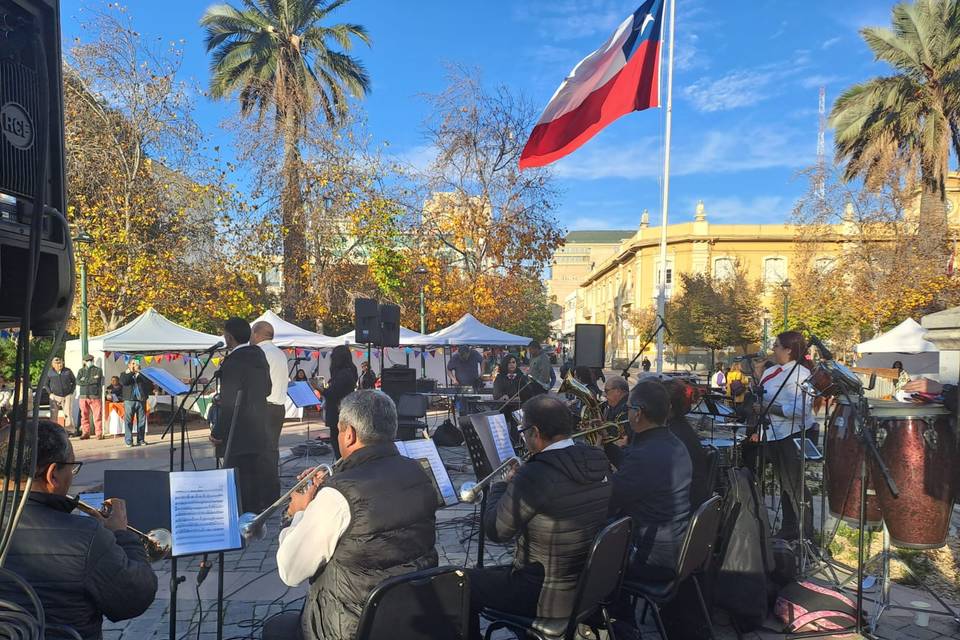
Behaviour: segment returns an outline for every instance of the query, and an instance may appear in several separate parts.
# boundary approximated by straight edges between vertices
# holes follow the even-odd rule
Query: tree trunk
[[[928,256],[930,260],[941,262],[946,270],[947,259],[946,244],[947,223],[946,206],[946,194],[935,182],[934,178],[924,168],[920,183],[921,188],[918,224],[917,250]]]
[[[304,297],[304,283],[303,270],[306,260],[306,245],[300,170],[301,161],[298,145],[293,110],[285,116],[284,129],[284,144],[283,185],[281,197],[281,216],[283,239],[283,289],[281,301],[283,318],[295,323],[301,320],[301,307]]]

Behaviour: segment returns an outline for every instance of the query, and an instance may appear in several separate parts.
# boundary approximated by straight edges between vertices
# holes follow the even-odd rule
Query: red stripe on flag
[[[603,128],[617,119],[628,113],[659,106],[659,76],[660,42],[649,40],[640,45],[625,67],[604,85],[589,95],[579,107],[550,122],[540,124],[535,127],[521,155],[519,166],[523,168],[544,166],[576,150]]]

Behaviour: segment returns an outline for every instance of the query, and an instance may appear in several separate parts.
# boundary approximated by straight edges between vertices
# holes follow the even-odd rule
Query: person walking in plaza
[[[219,367],[221,407],[218,422],[211,431],[209,438],[216,446],[216,455],[223,458],[223,466],[236,468],[242,511],[257,513],[271,503],[266,485],[269,474],[266,463],[270,437],[268,433],[267,404],[272,388],[270,369],[264,350],[251,345],[251,327],[245,320],[233,316],[224,323],[224,339],[229,352]]]
[[[530,361],[528,374],[544,393],[548,391],[552,388],[552,367],[549,357],[543,350],[539,342],[534,340],[529,344]]]
[[[272,342],[274,335],[274,328],[269,322],[259,321],[252,326],[251,342],[262,350],[268,363],[271,386],[270,394],[267,399],[266,416],[266,426],[268,437],[268,446],[263,468],[265,476],[264,483],[264,500],[275,501],[281,494],[279,471],[279,441],[285,417],[285,404],[289,379],[286,354]]]
[[[79,404],[81,428],[81,439],[90,439],[91,421],[93,422],[97,439],[103,440],[103,406],[102,401],[103,379],[103,371],[94,362],[94,357],[89,354],[84,358],[84,365],[77,376],[77,384],[79,388]]]
[[[120,382],[123,388],[125,441],[126,446],[130,447],[148,444],[145,438],[146,428],[146,407],[147,399],[154,389],[153,383],[141,373],[139,360],[131,359],[126,370],[120,377]],[[137,436],[135,442],[133,438],[133,423],[135,419],[137,424]]]
[[[80,436],[79,429],[74,425],[73,410],[74,393],[76,389],[76,379],[73,372],[65,366],[61,358],[55,357],[51,362],[52,368],[49,372],[44,386],[49,394],[49,404],[50,420],[58,422],[61,409],[64,415],[62,425],[70,433],[75,436]]]

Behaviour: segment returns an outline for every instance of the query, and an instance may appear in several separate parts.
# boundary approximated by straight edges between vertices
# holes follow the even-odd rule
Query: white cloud
[[[835,83],[842,79],[835,75],[827,75],[819,74],[800,79],[800,84],[803,88],[810,89],[817,88]]]
[[[703,200],[708,221],[721,223],[749,221],[755,223],[772,224],[781,223],[787,220],[792,212],[793,205],[785,196],[771,195],[760,195],[745,199],[737,196],[705,197],[696,199]],[[688,199],[683,202],[683,211],[694,211],[697,200]]]
[[[534,8],[525,3],[519,3],[514,15],[520,21],[533,23],[539,35],[558,41],[589,37],[603,33],[608,36],[612,34],[615,27],[625,19],[631,10],[616,0],[562,0],[550,3],[538,4]]]
[[[842,41],[843,38],[841,36],[837,36],[829,39],[823,42],[821,46],[821,50],[827,50]]]
[[[436,160],[437,154],[436,148],[428,144],[422,144],[411,147],[404,151],[397,153],[394,157],[397,163],[416,172],[421,173],[429,169]]]
[[[772,71],[755,71],[739,70],[715,79],[702,78],[683,89],[683,96],[690,100],[699,112],[716,112],[754,105],[772,96],[773,92],[771,85],[777,75]]]
[[[671,172],[674,176],[722,174],[776,168],[798,169],[812,164],[815,160],[815,146],[812,137],[803,136],[780,125],[770,126],[752,124],[727,130],[713,130],[674,145]],[[660,156],[660,137],[648,136],[628,143],[617,142],[601,143],[595,141],[555,164],[555,172],[558,177],[577,180],[592,180],[608,178],[633,179],[659,178],[662,170]]]

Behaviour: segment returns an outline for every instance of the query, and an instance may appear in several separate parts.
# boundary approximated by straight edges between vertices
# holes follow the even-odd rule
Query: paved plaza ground
[[[305,585],[289,589],[277,576],[275,559],[279,516],[275,516],[268,525],[266,537],[243,550],[225,554],[224,590],[225,598],[224,638],[259,638],[262,621],[281,610],[300,610],[306,590]],[[74,441],[78,459],[85,462],[75,486],[82,491],[100,490],[104,469],[167,469],[169,462],[168,441],[160,442],[158,433],[148,434],[149,446],[129,449],[123,445],[122,439]],[[216,608],[217,576],[216,567],[198,590],[196,586],[199,558],[179,561],[178,573],[186,578],[178,590],[176,638],[216,639]],[[474,536],[475,506],[462,504],[438,511],[438,548],[441,564],[473,567],[476,562],[476,541]],[[134,620],[117,623],[105,623],[104,640],[144,640],[167,637],[169,624],[170,586],[170,561],[154,565],[161,583],[156,600],[146,613]],[[878,631],[880,637],[925,640],[960,638],[960,629],[949,618],[932,616],[928,628],[915,626],[912,613],[893,611],[884,615]],[[282,435],[281,450],[285,488],[291,486],[297,473],[311,464],[332,461],[332,454],[309,460],[293,457],[291,449],[306,439],[307,425],[288,423]],[[206,429],[195,429],[190,432],[186,468],[209,469],[214,467],[213,450],[208,442]],[[456,486],[473,478],[466,452],[462,447],[441,448],[441,455],[452,470],[451,477]],[[915,589],[895,585],[892,594],[893,602],[905,604],[917,600],[933,601],[929,596]],[[486,565],[509,561],[510,549],[487,544]],[[735,633],[722,612],[715,612],[718,638],[736,638]],[[783,634],[765,632],[744,634],[746,638],[784,638]],[[655,629],[650,625],[643,628],[644,638],[657,638]],[[765,626],[776,629],[781,625],[771,618]],[[320,432],[315,421],[311,426],[311,438]],[[497,638],[510,638],[510,634],[502,633]],[[955,514],[955,525],[960,523],[960,516]]]

